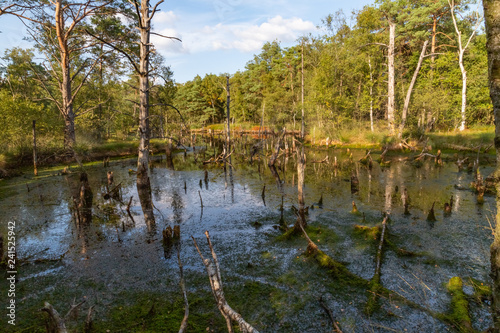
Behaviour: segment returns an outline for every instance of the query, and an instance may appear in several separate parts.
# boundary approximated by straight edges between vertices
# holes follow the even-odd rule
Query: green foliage
[[[396,123],[400,122],[404,101],[424,40],[431,40],[411,97],[404,137],[417,138],[430,131],[455,129],[460,125],[461,74],[457,61],[455,33],[447,0],[390,1],[378,0],[353,13],[351,25],[342,11],[327,15],[321,23],[323,29],[321,35],[300,38],[294,46],[283,47],[278,40],[265,42],[259,53],[249,60],[244,70],[230,75],[231,121],[245,123],[247,129],[259,124],[272,128],[299,129],[303,108],[308,138],[315,142],[328,138],[335,143],[364,147],[391,142],[387,129],[387,61],[388,21],[396,22],[395,61],[395,97]],[[122,57],[100,41],[75,53],[69,68],[74,79],[73,88],[78,86],[92,63],[96,63],[74,101],[78,140],[85,138],[93,144],[110,139],[124,140],[137,138],[138,112],[137,79]],[[33,51],[15,48],[6,52],[0,72],[0,117],[6,128],[0,135],[0,146],[6,154],[27,154],[30,146],[30,122],[37,119],[41,149],[53,141],[61,139],[64,123],[51,99],[59,100],[58,77],[59,66],[56,60],[49,57],[44,66],[35,63]],[[153,137],[178,137],[188,127],[194,128],[224,123],[226,119],[226,74],[198,76],[182,84],[173,82],[173,74],[162,57],[154,52],[151,62],[151,81],[154,86],[150,91],[150,123]],[[465,55],[464,64],[468,74],[468,91],[467,126],[492,124],[493,116],[487,83],[486,36],[480,33],[473,38]],[[82,26],[101,38],[119,40],[118,46],[128,51],[135,60],[137,32],[114,15],[109,8],[98,12]],[[458,25],[465,35],[472,32],[474,22],[468,14],[467,1],[457,1]],[[39,51],[50,51],[52,38],[43,29],[38,31],[40,40]],[[82,46],[85,40],[76,32],[72,47]],[[135,13],[117,3],[124,16],[133,18]],[[370,114],[374,120],[374,131],[369,130]],[[302,76],[304,80],[304,104],[301,97]]]

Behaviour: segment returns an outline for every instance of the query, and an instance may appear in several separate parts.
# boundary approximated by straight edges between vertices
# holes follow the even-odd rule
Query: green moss
[[[106,332],[107,329],[111,329],[115,332],[132,332],[136,331],[147,332],[177,332],[184,315],[184,301],[180,295],[169,295],[169,297],[160,294],[138,293],[136,295],[128,295],[133,304],[122,301],[122,303],[115,303],[107,315],[108,321],[96,321],[94,326],[96,332]],[[216,331],[221,331],[225,328],[225,323],[219,314],[211,293],[198,291],[194,299],[192,294],[188,294],[190,306],[190,313],[188,323],[188,331],[193,332],[206,332],[207,328]]]
[[[370,227],[358,225],[354,225],[354,233],[355,235],[364,237],[365,240],[376,240],[380,238],[381,228],[380,226]]]
[[[364,310],[367,315],[371,315],[380,307],[378,299],[379,299],[378,295],[383,291],[383,287],[380,283],[380,275],[376,274],[369,282],[369,286],[367,291],[367,295],[368,299]]]
[[[446,315],[446,319],[455,325],[456,325],[460,332],[471,332],[472,330],[471,319],[469,313],[469,306],[468,301],[464,292],[463,291],[463,283],[461,277],[454,277],[449,280],[447,285],[447,289],[451,296],[450,312]]]
[[[310,254],[311,258],[312,258],[335,279],[339,283],[344,285],[367,286],[367,281],[356,275],[350,272],[345,265],[332,259],[331,257],[327,255],[321,250],[318,250]]]

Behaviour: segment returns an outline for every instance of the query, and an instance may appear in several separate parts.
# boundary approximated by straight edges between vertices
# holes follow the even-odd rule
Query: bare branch
[[[168,36],[165,36],[158,33],[152,32],[150,32],[150,34],[159,36],[165,38],[170,39],[177,40],[181,42],[183,41],[180,38]]]
[[[164,0],[161,0],[157,2],[152,11],[148,19],[146,20],[150,21],[152,20],[158,9],[157,8],[160,4],[164,2]]]

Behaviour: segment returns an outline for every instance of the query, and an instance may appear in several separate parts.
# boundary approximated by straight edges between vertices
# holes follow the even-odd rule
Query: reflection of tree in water
[[[184,204],[182,198],[179,194],[177,190],[175,189],[172,194],[172,206],[174,217],[174,224],[180,224],[182,221],[182,217],[184,206]]]

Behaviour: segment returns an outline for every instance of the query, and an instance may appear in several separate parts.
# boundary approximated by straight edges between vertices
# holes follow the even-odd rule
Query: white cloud
[[[269,41],[278,40],[284,43],[290,43],[296,40],[299,36],[316,30],[315,25],[309,21],[305,21],[300,18],[294,17],[288,19],[278,15],[259,25],[250,23],[206,25],[196,29],[192,29],[193,20],[190,25],[186,24],[180,30],[177,26],[177,23],[181,22],[183,18],[179,18],[172,12],[164,13],[165,15],[156,17],[155,26],[166,27],[156,32],[163,35],[181,38],[183,42],[174,41],[155,36],[151,40],[161,52],[171,55],[181,53],[196,53],[209,51],[226,50],[238,50],[242,52],[255,52],[259,50],[265,42]]]
[[[160,11],[155,14],[154,19],[155,24],[168,25],[175,25],[178,20],[178,16],[172,11],[165,12],[161,11]]]

